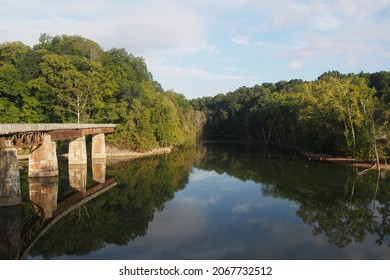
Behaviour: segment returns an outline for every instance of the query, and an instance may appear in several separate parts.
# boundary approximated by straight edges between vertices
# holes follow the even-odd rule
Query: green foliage
[[[20,59],[29,52],[30,48],[22,43],[23,42],[5,42],[7,43],[0,44],[0,61],[7,62],[16,65]]]
[[[153,148],[180,145],[194,144],[196,136],[196,127],[192,117],[195,113],[188,101],[183,101],[181,96],[172,92],[164,93],[158,92],[152,83],[148,82],[140,82],[141,90],[143,94],[137,97],[132,98],[129,103],[130,109],[126,117],[121,126],[117,128],[117,135],[116,139],[121,146],[128,147],[139,150],[148,150]]]
[[[386,98],[390,95],[388,91],[390,87],[390,76],[385,72],[363,75],[345,75],[335,71],[323,73],[316,81],[306,82],[300,80],[282,81],[275,84],[267,83],[249,88],[243,87],[226,94],[219,94],[213,98],[201,98],[191,101],[192,105],[206,114],[207,118],[204,135],[207,138],[229,139],[253,141],[259,141],[264,144],[273,144],[287,146],[294,146],[319,152],[340,153],[367,160],[371,160],[380,158],[385,159],[389,157],[388,144],[384,143],[378,143],[378,139],[385,143],[389,137],[389,106]],[[374,88],[380,89],[379,93]]]
[[[369,86],[375,89],[376,89],[376,95],[378,98],[383,100],[386,104],[390,104],[390,72],[382,71],[375,73],[368,75],[368,82]]]
[[[4,123],[8,123],[19,122],[19,111],[17,107],[11,102],[6,98],[0,98],[0,122]]]
[[[95,42],[77,35],[62,35],[53,37],[47,34],[42,34],[39,39],[39,43],[31,48],[20,42],[5,43],[0,45],[0,122],[88,122],[119,123],[117,132],[108,139],[112,144],[127,148],[146,150],[160,147],[193,144],[202,126],[200,113],[194,111],[188,100],[182,95],[171,91],[165,93],[159,83],[153,80],[152,75],[148,70],[144,59],[128,53],[123,49],[112,49],[106,52]]]
[[[40,35],[39,42],[41,43],[34,47],[36,49],[44,49],[56,54],[61,55],[67,55],[71,56],[84,57],[91,61],[100,59],[103,54],[103,49],[95,42],[77,35],[69,36],[71,35],[64,35],[52,37],[45,33]]]
[[[346,75],[336,71],[325,72],[315,81],[307,82],[297,79],[259,85],[249,88],[244,86],[232,92],[188,101],[182,94],[163,90],[158,82],[154,81],[143,58],[134,56],[123,49],[113,49],[105,51],[95,42],[76,35],[61,35],[53,37],[47,34],[42,34],[37,45],[31,48],[20,42],[0,43],[0,122],[89,122],[120,123],[116,132],[108,138],[111,143],[126,148],[142,150],[168,146],[192,145],[199,137],[259,141],[265,144],[291,145],[322,152],[338,152],[363,159],[388,158],[389,152],[390,72],[364,73]]]
[[[367,136],[367,130],[370,120],[369,116],[373,114],[374,95],[375,91],[367,86],[366,81],[360,77],[336,78],[332,76],[325,79],[321,79],[311,84],[311,99],[309,103],[300,113],[300,119],[305,136],[306,141],[311,143],[315,142],[313,146],[320,150],[324,150],[328,147],[332,149],[340,149],[353,156],[365,158],[369,157],[369,148]]]

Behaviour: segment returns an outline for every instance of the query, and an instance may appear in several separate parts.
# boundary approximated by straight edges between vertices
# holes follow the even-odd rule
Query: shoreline
[[[305,158],[308,160],[322,161],[327,162],[338,164],[348,165],[354,167],[367,170],[371,169],[375,169],[376,163],[374,162],[367,162],[359,160],[349,157],[338,156],[334,156],[330,154],[323,154],[311,152],[298,147],[287,146],[281,145],[280,147],[285,149],[294,150],[298,152]],[[122,161],[153,156],[171,153],[173,151],[173,147],[166,147],[153,149],[145,152],[137,152],[132,150],[126,149],[120,149],[115,146],[107,145],[106,150],[107,159],[111,162]],[[390,171],[390,164],[380,163],[380,169],[386,171]],[[24,161],[28,160],[28,155],[22,154],[18,154],[18,161]],[[66,154],[59,154],[57,158],[67,159],[69,154],[65,153]]]
[[[348,156],[335,156],[331,154],[325,153],[317,153],[310,151],[298,146],[283,145],[279,145],[280,148],[291,150],[295,151],[301,154],[301,156],[308,160],[323,161],[337,164],[341,164],[363,169],[364,172],[372,169],[377,170],[375,161],[370,162],[356,159]],[[380,170],[386,171],[390,171],[390,165],[383,162],[379,164]]]
[[[120,159],[131,159],[145,157],[157,155],[166,154],[172,152],[173,148],[171,147],[166,147],[153,149],[145,152],[138,152],[126,149],[120,149],[113,146],[107,145],[106,150],[107,159],[108,158],[112,159],[111,158],[115,159],[119,158]]]
[[[173,151],[173,147],[166,147],[153,149],[145,152],[138,152],[126,149],[120,149],[113,146],[107,145],[106,148],[106,158],[111,161],[111,160],[115,161],[116,160],[127,160],[146,157],[158,155],[167,154]],[[26,154],[18,154],[18,161],[28,161],[30,155]],[[60,159],[62,159],[67,160],[69,156],[68,153],[64,153],[56,155]]]
[[[376,162],[368,162],[355,159],[350,157],[334,156],[327,154],[318,154],[310,152],[303,151],[299,151],[301,154],[309,160],[324,161],[339,164],[348,165],[354,167],[368,170],[371,169],[375,169],[377,170],[376,166]],[[390,171],[390,164],[381,163],[379,164],[380,170]]]

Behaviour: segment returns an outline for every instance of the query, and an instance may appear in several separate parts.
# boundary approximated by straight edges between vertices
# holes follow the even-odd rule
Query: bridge
[[[30,147],[28,170],[28,175],[30,178],[51,177],[58,176],[58,164],[55,141],[60,140],[70,140],[69,147],[69,156],[68,161],[69,165],[87,165],[86,135],[92,135],[92,144],[91,159],[106,159],[105,134],[115,132],[116,124],[53,124],[0,124],[0,207],[17,205],[21,203],[20,181],[18,163],[17,148],[26,147]]]

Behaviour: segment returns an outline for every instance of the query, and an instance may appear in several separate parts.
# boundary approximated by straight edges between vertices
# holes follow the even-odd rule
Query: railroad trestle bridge
[[[0,124],[0,207],[17,205],[21,203],[21,196],[17,148],[26,147],[30,147],[28,170],[28,178],[55,177],[59,175],[56,148],[56,141],[61,140],[70,140],[69,145],[69,154],[68,161],[69,165],[87,165],[86,135],[92,135],[92,144],[91,159],[106,159],[105,134],[114,133],[116,124],[53,124]]]

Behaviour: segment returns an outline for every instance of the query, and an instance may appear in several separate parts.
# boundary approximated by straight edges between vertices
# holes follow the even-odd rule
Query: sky
[[[127,52],[145,59],[148,69],[164,89],[184,94],[189,99],[233,91],[242,86],[252,87],[257,84],[293,79],[314,80],[324,72],[335,70],[346,73],[390,71],[390,0],[206,0],[65,0],[0,0],[0,43],[19,41],[31,46],[37,44],[40,34],[46,33],[52,36],[61,35],[79,35],[96,42],[106,50],[113,48],[125,48]]]

